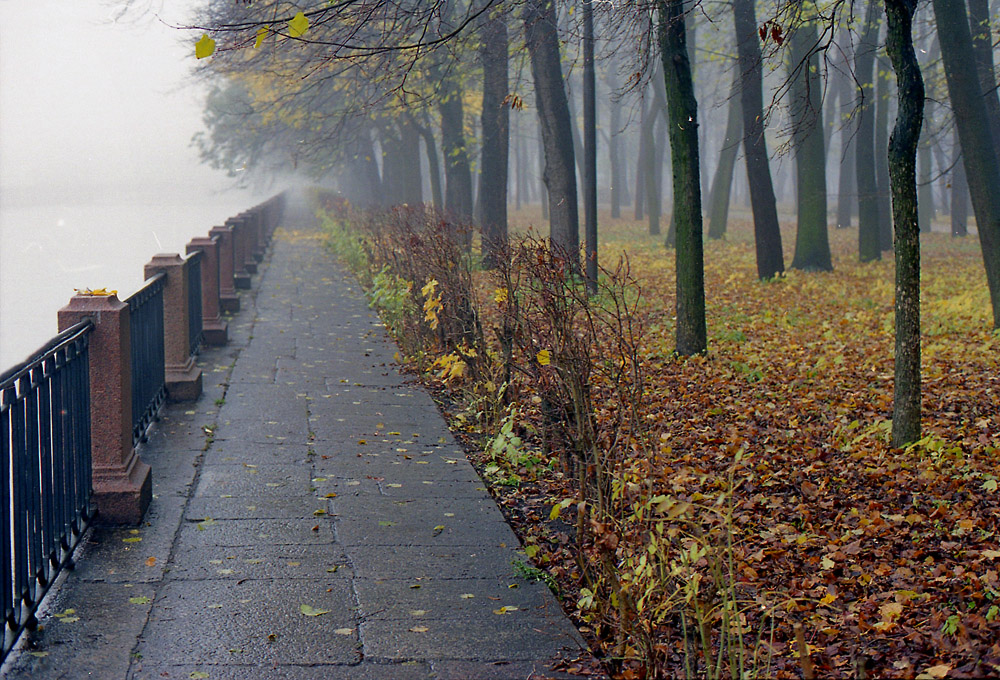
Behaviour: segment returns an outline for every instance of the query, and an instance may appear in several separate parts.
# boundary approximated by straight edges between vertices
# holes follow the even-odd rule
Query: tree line
[[[575,0],[344,0],[316,3],[207,1],[194,26],[213,47],[197,71],[212,84],[205,111],[206,130],[196,140],[206,161],[249,178],[293,172],[333,184],[355,205],[431,204],[451,219],[479,226],[485,263],[496,262],[507,243],[507,205],[541,202],[552,248],[583,278],[596,278],[598,197],[603,197],[615,218],[628,208],[657,235],[668,212],[665,239],[677,260],[677,353],[687,355],[706,351],[702,237],[723,238],[733,199],[750,204],[759,279],[771,280],[785,271],[778,199],[795,197],[796,222],[793,269],[831,271],[828,228],[858,227],[858,259],[870,262],[893,250],[896,263],[896,373],[893,442],[899,445],[919,439],[919,234],[930,230],[936,211],[949,204],[952,234],[966,235],[970,200],[982,251],[995,325],[1000,328],[1000,113],[993,59],[993,36],[988,0],[937,0],[918,9],[915,0],[732,2],[661,0],[617,4]]]

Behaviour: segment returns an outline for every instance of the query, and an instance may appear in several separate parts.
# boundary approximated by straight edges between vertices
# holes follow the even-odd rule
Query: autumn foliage
[[[678,359],[673,353],[673,258],[637,228],[619,227],[601,253],[624,252],[622,263],[603,272],[600,294],[591,298],[558,259],[532,239],[513,240],[508,265],[486,273],[464,255],[455,261],[464,273],[445,281],[441,263],[409,269],[413,324],[427,324],[426,272],[437,271],[432,297],[459,285],[471,311],[452,305],[449,315],[472,315],[479,330],[455,342],[421,330],[426,342],[409,359],[432,382],[447,389],[455,426],[478,444],[480,468],[523,539],[527,563],[547,574],[610,672],[620,678],[689,677],[968,677],[1000,674],[1000,539],[998,535],[1000,438],[1000,336],[990,330],[990,306],[976,244],[938,234],[923,234],[924,439],[904,450],[888,445],[892,404],[892,262],[856,263],[854,231],[832,233],[833,273],[792,273],[766,284],[756,277],[750,224],[736,223],[727,240],[708,243],[705,270],[709,355]],[[370,225],[355,235],[375,254],[369,219],[344,213],[327,224]],[[440,370],[442,356],[465,361],[474,354],[478,373]],[[424,212],[426,234],[437,234],[439,218]],[[381,254],[369,261],[369,272],[379,272],[389,258]],[[419,249],[399,243],[414,258]]]

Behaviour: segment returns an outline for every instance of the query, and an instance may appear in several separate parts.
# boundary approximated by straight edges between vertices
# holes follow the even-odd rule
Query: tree
[[[572,129],[561,64],[554,0],[527,0],[523,9],[526,47],[529,53],[545,162],[543,177],[548,193],[550,239],[553,247],[563,256],[569,258],[572,271],[579,271],[579,223]]]
[[[875,129],[873,73],[875,62],[876,40],[878,31],[877,0],[869,0],[864,26],[855,56],[855,75],[858,85],[860,102],[855,146],[856,178],[858,198],[859,258],[862,263],[881,259],[878,194],[875,161]]]
[[[793,145],[795,149],[797,180],[797,214],[798,226],[792,267],[797,269],[831,271],[832,267],[827,225],[826,155],[824,145],[824,132],[821,101],[821,88],[817,48],[818,41],[814,16],[805,15],[804,1],[798,5],[798,24],[790,35],[792,69],[790,90]]]
[[[674,218],[676,226],[676,353],[683,355],[703,353],[707,348],[705,312],[703,254],[698,132],[698,111],[687,48],[683,0],[657,0],[657,35],[664,72],[674,193]]]
[[[584,186],[586,261],[585,270],[589,293],[593,294],[597,292],[598,265],[597,170],[596,133],[596,77],[594,59],[594,28],[593,7],[591,2],[585,2],[583,12],[584,33],[583,38],[583,91],[584,165],[583,182]]]
[[[758,29],[754,8],[754,0],[734,0],[733,5],[739,68],[741,76],[741,103],[743,118],[745,157],[754,223],[758,275],[760,279],[770,279],[784,271],[783,255],[773,186],[768,159],[764,130],[765,117],[763,109],[761,52],[757,37]]]
[[[994,328],[1000,328],[1000,194],[996,191],[1000,183],[1000,172],[985,99],[982,92],[964,2],[960,0],[934,0],[933,5],[949,96],[953,109],[982,250],[992,306]]]
[[[708,233],[708,239],[721,239],[726,233],[734,170],[739,146],[743,137],[740,99],[739,78],[737,73],[733,79],[728,108],[726,129],[719,161],[716,167],[711,186],[710,197],[710,211]]]
[[[506,100],[509,92],[508,75],[508,38],[505,14],[499,10],[485,17],[480,26],[481,43],[480,56],[483,66],[483,99],[481,119],[482,129],[482,154],[479,195],[481,208],[482,240],[483,261],[489,266],[494,265],[500,254],[505,251],[507,242],[507,191],[509,144],[509,125],[510,109]]]
[[[895,369],[892,438],[893,445],[899,447],[915,442],[920,438],[921,391],[920,362],[920,251],[916,175],[916,158],[923,118],[924,86],[912,39],[912,20],[916,7],[916,0],[885,0],[887,27],[887,48],[898,82],[898,109],[897,118],[889,143],[888,156],[891,187],[896,264],[895,283]]]

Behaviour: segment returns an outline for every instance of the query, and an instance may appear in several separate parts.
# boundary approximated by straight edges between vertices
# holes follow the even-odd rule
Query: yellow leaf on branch
[[[310,24],[308,19],[303,12],[299,11],[288,23],[289,36],[295,38],[302,37],[308,29]]]
[[[263,27],[257,30],[254,48],[259,48],[263,41],[269,33],[269,27]]]
[[[196,59],[202,59],[211,56],[215,50],[215,41],[206,34],[203,34],[200,39],[196,43]]]

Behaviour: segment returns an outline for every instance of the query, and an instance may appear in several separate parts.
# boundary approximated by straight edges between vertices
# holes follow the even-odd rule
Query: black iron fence
[[[92,516],[91,506],[91,448],[88,338],[93,326],[89,321],[75,325],[57,336],[27,361],[0,375],[0,533],[0,606],[3,616],[3,655],[8,652],[23,629],[33,625],[36,608],[60,570],[70,561],[71,554]]]
[[[166,389],[164,367],[164,313],[163,292],[166,282],[166,274],[160,273],[147,280],[143,286],[125,301],[129,306],[131,349],[131,380],[133,444],[143,441],[147,430],[166,398]]]
[[[197,251],[188,256],[187,276],[188,280],[188,311],[189,349],[192,356],[198,352],[203,339],[202,292],[202,261],[204,253],[201,251]]]

